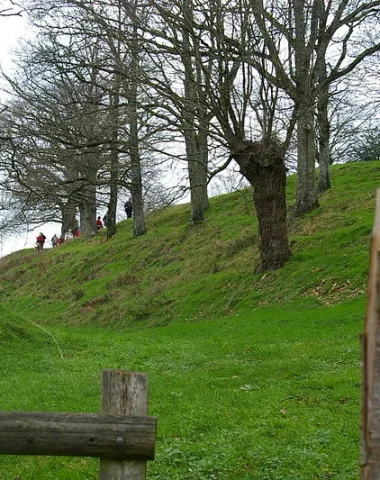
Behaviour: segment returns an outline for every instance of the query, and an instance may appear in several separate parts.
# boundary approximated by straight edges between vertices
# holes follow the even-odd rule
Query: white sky
[[[0,61],[2,68],[6,70],[10,68],[12,55],[11,50],[18,45],[19,38],[26,35],[27,27],[27,23],[24,17],[18,16],[11,16],[9,17],[0,17]],[[3,2],[0,0],[0,9],[6,8],[9,2]]]

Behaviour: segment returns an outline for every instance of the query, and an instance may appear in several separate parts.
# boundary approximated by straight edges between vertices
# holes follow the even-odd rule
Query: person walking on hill
[[[46,237],[41,231],[38,236],[36,238],[36,247],[38,250],[42,250],[44,246],[44,244],[46,240]]]
[[[98,216],[96,222],[96,226],[97,230],[99,230],[103,228],[103,224],[102,220],[100,216]]]
[[[56,234],[55,233],[51,239],[51,243],[53,248],[57,247],[58,243],[58,238]]]
[[[74,239],[74,236],[71,229],[70,229],[66,232],[65,237],[65,241],[70,241]]]
[[[132,202],[130,197],[125,203],[124,205],[124,209],[127,216],[127,218],[131,218],[132,216],[133,211],[133,207]]]

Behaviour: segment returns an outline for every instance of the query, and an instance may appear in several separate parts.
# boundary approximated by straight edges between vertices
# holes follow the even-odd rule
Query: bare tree
[[[154,39],[154,48],[166,53],[167,57],[193,55],[198,59],[194,64],[199,70],[199,74],[191,76],[191,66],[183,78],[190,83],[188,90],[184,89],[185,111],[192,125],[201,120],[205,112],[210,112],[206,133],[212,141],[229,152],[228,159],[213,172],[209,171],[209,178],[221,171],[233,160],[237,162],[243,175],[254,188],[254,201],[259,221],[259,230],[261,263],[258,268],[262,270],[281,268],[291,253],[287,236],[285,191],[286,179],[285,154],[294,125],[291,103],[279,95],[279,89],[267,82],[265,76],[256,73],[242,53],[251,47],[260,53],[257,62],[266,62],[267,48],[264,42],[252,35],[253,26],[250,20],[250,8],[242,6],[242,2],[202,2],[194,1],[177,4],[160,2],[159,15],[168,23],[168,28],[157,31],[149,30]],[[172,99],[172,105],[179,101],[177,92],[168,87],[167,91]],[[190,35],[202,41],[193,42],[192,48],[196,47],[196,52],[190,49],[187,39]],[[186,40],[182,43],[178,41],[182,34]],[[283,128],[286,118],[289,129]]]
[[[267,58],[275,69],[275,74],[264,70],[253,55],[246,52],[250,62],[262,71],[268,80],[284,90],[294,101],[297,109],[298,165],[297,169],[298,177],[295,213],[300,214],[310,211],[318,204],[315,183],[315,139],[314,116],[316,102],[319,97],[321,109],[325,100],[329,85],[350,72],[368,56],[379,50],[380,45],[377,25],[380,1],[358,2],[352,0],[323,2],[323,0],[285,0],[274,3],[259,0],[250,3],[260,33],[267,42],[269,54]],[[280,34],[282,38],[283,49],[278,49],[276,42]],[[288,49],[288,56],[282,53]]]
[[[60,205],[63,232],[70,228],[76,230],[76,212],[78,207],[81,215],[81,230],[84,235],[94,234],[95,226],[98,178],[97,173],[104,159],[104,146],[108,146],[109,140],[107,124],[101,110],[101,95],[97,84],[98,78],[96,69],[82,69],[81,73],[83,82],[79,82],[75,76],[64,71],[60,67],[54,46],[38,45],[25,54],[25,59],[20,63],[19,78],[5,77],[10,87],[8,93],[21,100],[16,100],[6,105],[7,121],[2,127],[7,130],[8,156],[8,170],[13,181],[17,181],[23,188],[32,189],[36,194],[36,187],[39,183],[44,187],[38,191],[42,200],[45,195],[47,204],[54,199],[54,204]],[[52,195],[48,192],[41,173],[45,171],[45,178],[50,172],[49,181]],[[96,50],[88,51],[88,55],[96,55]],[[19,165],[15,166],[16,155],[19,160]],[[42,177],[38,183],[38,174]]]
[[[379,48],[376,33],[363,44],[363,32],[377,19],[379,0],[359,5],[353,0],[324,2],[320,0],[281,0],[274,2],[257,1],[187,0],[183,2],[162,0],[141,4],[136,1],[50,0],[33,4],[36,21],[40,23],[47,38],[53,38],[60,74],[78,82],[88,101],[79,114],[88,116],[85,129],[77,115],[76,132],[86,139],[71,147],[82,160],[80,175],[90,180],[82,190],[95,199],[99,176],[89,171],[100,157],[102,168],[110,166],[104,177],[110,181],[109,211],[114,218],[121,158],[128,158],[124,177],[133,196],[135,214],[134,235],[145,233],[143,193],[143,149],[145,140],[155,138],[156,144],[152,151],[159,155],[164,153],[166,139],[183,134],[184,142],[166,149],[165,156],[176,158],[175,148],[183,149],[188,161],[193,222],[202,221],[207,204],[207,182],[235,160],[241,172],[254,188],[254,199],[259,220],[261,269],[280,268],[290,255],[286,226],[285,184],[286,180],[285,156],[297,121],[298,175],[296,214],[305,213],[317,205],[315,178],[316,143],[315,117],[318,121],[319,159],[325,188],[328,184],[328,166],[330,162],[330,130],[328,111],[332,85],[352,71],[360,62]],[[209,163],[209,148],[218,150],[218,160],[227,151],[223,161],[214,166]],[[109,127],[100,132],[96,124],[103,125],[106,117]],[[96,45],[101,54],[94,56],[90,52]],[[84,48],[85,54],[81,55],[79,45]],[[81,218],[88,216],[82,209]]]

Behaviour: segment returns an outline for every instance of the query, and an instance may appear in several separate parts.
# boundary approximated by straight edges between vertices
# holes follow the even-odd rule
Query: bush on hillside
[[[376,127],[365,132],[355,139],[355,144],[352,149],[352,162],[367,162],[371,161],[380,160],[380,127]]]

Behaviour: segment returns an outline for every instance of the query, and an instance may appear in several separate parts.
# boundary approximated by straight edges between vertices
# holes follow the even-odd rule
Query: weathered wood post
[[[363,385],[362,418],[361,459],[361,480],[380,480],[380,189],[377,193],[375,218],[371,241],[370,272],[369,271],[366,323],[363,338]]]
[[[145,480],[146,461],[154,459],[156,424],[156,418],[147,416],[147,378],[145,374],[130,372],[107,370],[103,371],[102,414],[52,412],[0,412],[0,454],[15,455],[91,456],[100,458],[100,479],[105,480]]]
[[[111,370],[104,370],[102,378],[102,413],[109,414],[119,414],[140,417],[146,417],[148,408],[147,376],[142,373]],[[146,480],[146,460],[134,460],[124,461],[101,459],[99,480]]]

